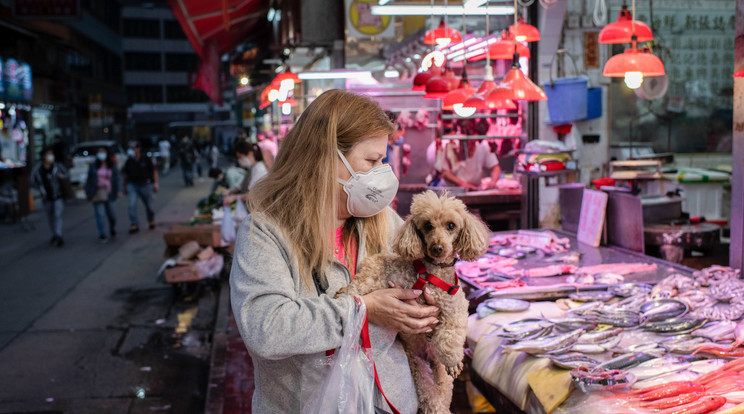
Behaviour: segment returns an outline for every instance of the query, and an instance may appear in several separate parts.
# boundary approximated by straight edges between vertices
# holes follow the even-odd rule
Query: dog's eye
[[[431,223],[430,222],[426,222],[424,225],[424,230],[428,232],[429,231],[433,230],[433,227]]]
[[[454,230],[455,228],[455,224],[453,222],[449,222],[447,226],[448,230]]]

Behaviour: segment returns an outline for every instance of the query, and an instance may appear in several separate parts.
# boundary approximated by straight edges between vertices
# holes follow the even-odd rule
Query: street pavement
[[[212,335],[219,295],[219,284],[206,285],[195,293],[179,291],[164,282],[157,272],[164,260],[165,247],[162,236],[171,224],[184,222],[192,215],[198,200],[207,195],[211,181],[208,177],[191,188],[184,188],[179,167],[160,180],[161,188],[154,201],[157,228],[148,232],[143,206],[139,204],[140,234],[128,235],[127,199],[121,197],[116,204],[118,237],[107,244],[99,244],[92,205],[82,200],[67,203],[63,218],[65,246],[60,248],[49,245],[50,233],[40,204],[27,220],[36,229],[27,231],[20,224],[0,225],[0,396],[0,413],[203,413],[208,384]]]

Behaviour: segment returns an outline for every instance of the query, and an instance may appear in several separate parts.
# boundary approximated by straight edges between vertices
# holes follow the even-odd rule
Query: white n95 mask
[[[337,150],[341,159],[351,176],[347,181],[337,178],[338,182],[342,184],[344,190],[347,194],[347,207],[348,211],[352,216],[361,218],[374,216],[384,210],[393,200],[397,192],[399,183],[390,165],[386,164],[376,167],[367,172],[362,173],[358,173],[353,170],[349,163],[340,150]]]

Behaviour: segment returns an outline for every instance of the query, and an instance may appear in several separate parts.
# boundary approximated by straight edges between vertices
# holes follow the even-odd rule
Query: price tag
[[[584,189],[577,235],[578,241],[584,243],[597,247],[599,246],[605,219],[606,209],[608,199],[608,195],[604,192]]]

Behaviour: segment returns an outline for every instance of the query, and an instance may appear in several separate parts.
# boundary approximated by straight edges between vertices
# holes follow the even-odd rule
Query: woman
[[[263,154],[259,146],[244,140],[237,143],[235,149],[235,153],[238,164],[241,168],[235,168],[244,171],[248,170],[238,184],[233,186],[230,191],[231,195],[226,196],[223,201],[223,205],[228,206],[235,202],[239,196],[244,202],[247,198],[248,192],[254,188],[257,182],[268,174],[267,166],[264,161]],[[235,182],[238,175],[233,171],[236,169],[229,169],[227,175],[226,179],[228,186],[230,182]]]
[[[108,218],[109,228],[111,238],[116,237],[116,219],[114,207],[114,202],[116,201],[119,189],[119,173],[114,160],[106,147],[100,147],[96,154],[96,161],[90,165],[86,185],[86,195],[88,200],[92,202],[94,208],[99,235],[98,239],[100,243],[107,243],[109,239],[106,237],[104,221],[104,215]]]
[[[232,308],[240,331],[255,366],[255,390],[252,407],[254,413],[300,413],[304,404],[321,384],[327,368],[314,363],[340,345],[348,311],[357,305],[353,297],[345,296],[334,299],[336,291],[350,282],[358,263],[367,256],[388,250],[389,242],[402,220],[387,205],[395,195],[397,182],[389,167],[381,162],[385,155],[388,136],[394,132],[392,124],[374,101],[348,92],[333,90],[323,94],[308,106],[286,138],[271,170],[248,195],[251,216],[243,222],[238,235],[231,277]],[[400,342],[396,340],[397,333],[427,333],[436,322],[437,307],[417,305],[413,300],[422,292],[391,288],[377,291],[362,297],[367,309],[373,353],[385,397],[402,413],[416,413],[417,399],[407,359]],[[353,183],[378,186],[382,208],[355,190]],[[392,412],[384,401],[377,397],[378,412]]]

